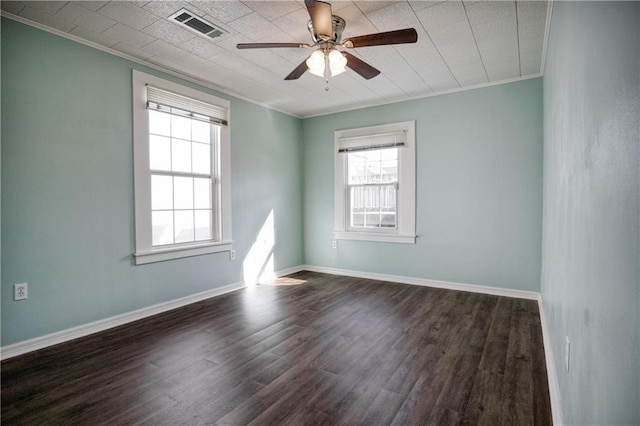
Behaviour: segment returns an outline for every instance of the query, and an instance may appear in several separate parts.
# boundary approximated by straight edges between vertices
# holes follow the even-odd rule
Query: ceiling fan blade
[[[417,42],[417,31],[413,28],[408,28],[406,29],[377,33],[354,37],[346,39],[342,42],[342,46],[349,48],[356,48],[360,47],[384,45],[396,44],[413,43]]]
[[[307,71],[308,67],[305,60],[293,70],[290,74],[285,77],[285,80],[294,80],[299,78]]]
[[[347,66],[359,74],[364,78],[368,80],[380,74],[380,71],[358,58],[351,54],[347,52],[342,52],[347,59]]]
[[[320,39],[325,40],[331,40],[333,37],[333,25],[331,4],[317,0],[305,0],[305,4],[311,19],[313,25],[313,29]]]
[[[240,43],[235,46],[239,49],[246,49],[267,48],[307,48],[311,45],[304,43]]]

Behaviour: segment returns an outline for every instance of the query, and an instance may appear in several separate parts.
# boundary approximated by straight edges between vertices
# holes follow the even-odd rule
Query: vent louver
[[[211,23],[206,21],[202,18],[185,9],[181,9],[169,17],[169,19],[174,21],[180,25],[185,27],[192,31],[210,38],[214,38],[218,37],[224,33],[221,29],[217,28]]]

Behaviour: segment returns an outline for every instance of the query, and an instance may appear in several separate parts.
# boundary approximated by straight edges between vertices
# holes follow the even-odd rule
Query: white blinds
[[[168,91],[146,84],[147,96],[146,108],[165,112],[177,115],[186,116],[193,119],[212,122],[217,124],[228,125],[227,109],[222,107],[203,102]]]
[[[406,131],[398,131],[389,133],[352,137],[346,137],[338,139],[338,152],[343,153],[348,152],[379,149],[404,146],[406,141]]]

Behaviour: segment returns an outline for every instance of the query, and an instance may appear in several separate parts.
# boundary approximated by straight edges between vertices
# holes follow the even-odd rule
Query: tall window
[[[229,179],[228,102],[182,86],[134,71],[134,134],[136,213],[136,264],[227,250],[231,248],[230,224]]]
[[[365,128],[336,131],[335,136],[335,207],[335,238],[408,243],[415,242],[415,126],[413,121]]]

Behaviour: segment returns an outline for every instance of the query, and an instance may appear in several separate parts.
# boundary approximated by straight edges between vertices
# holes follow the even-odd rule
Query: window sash
[[[397,182],[392,183],[378,184],[354,184],[346,186],[348,217],[348,230],[377,230],[381,231],[385,230],[396,231],[398,228],[398,193],[399,186]],[[377,202],[377,206],[367,202],[367,197],[373,195],[372,191],[367,191],[371,194],[366,193],[362,194],[362,206],[355,206],[354,194],[354,190],[360,188],[365,190],[378,188]],[[367,225],[367,215],[378,214],[378,225]],[[382,216],[394,216],[394,221],[393,226],[383,226]],[[388,205],[388,194],[383,194],[384,188],[393,189],[393,201],[392,205]],[[364,226],[354,225],[354,214],[363,215]],[[391,208],[394,210],[383,210],[386,208]],[[355,212],[357,208],[363,210]]]
[[[159,243],[154,243],[154,231],[152,230],[152,235],[151,248],[162,248],[178,246],[186,244],[213,242],[219,242],[221,236],[220,215],[219,210],[220,202],[219,195],[220,191],[219,168],[219,130],[213,127],[218,125],[212,122],[206,121],[209,122],[210,139],[210,168],[209,173],[188,172],[167,170],[160,170],[149,167],[150,175],[150,179],[154,176],[166,176],[172,178],[172,185],[174,185],[174,178],[178,177],[193,178],[205,178],[210,180],[209,192],[210,202],[210,207],[205,209],[200,208],[196,208],[195,191],[192,189],[193,204],[191,209],[176,208],[175,203],[176,193],[172,194],[173,205],[171,209],[155,209],[151,208],[151,225],[153,229],[155,225],[153,217],[155,212],[171,212],[172,220],[172,234],[171,241]],[[184,241],[176,241],[177,236],[176,223],[176,212],[188,212],[192,212],[192,238]],[[209,222],[210,238],[198,238],[196,224],[196,211],[206,211],[210,212]],[[197,143],[197,141],[190,139],[189,143]],[[198,119],[194,117],[186,117],[190,119]]]
[[[153,220],[154,213],[162,212],[167,213],[171,213],[171,238],[165,242],[159,243],[154,243],[155,231],[152,230],[152,237],[151,248],[163,248],[195,243],[220,242],[220,227],[218,226],[219,204],[217,197],[219,190],[218,186],[215,182],[213,177],[208,178],[209,206],[203,207],[197,203],[196,197],[195,182],[192,182],[191,203],[191,207],[176,207],[175,180],[171,180],[172,195],[171,198],[171,207],[155,208],[151,207],[151,223],[152,229],[157,223]],[[192,230],[193,234],[191,239],[183,241],[176,241],[176,212],[190,212],[192,216]],[[208,238],[199,237],[196,218],[198,212],[209,212],[208,229],[210,232]],[[185,177],[168,174],[160,174],[152,173],[151,178],[156,175],[172,177]]]

